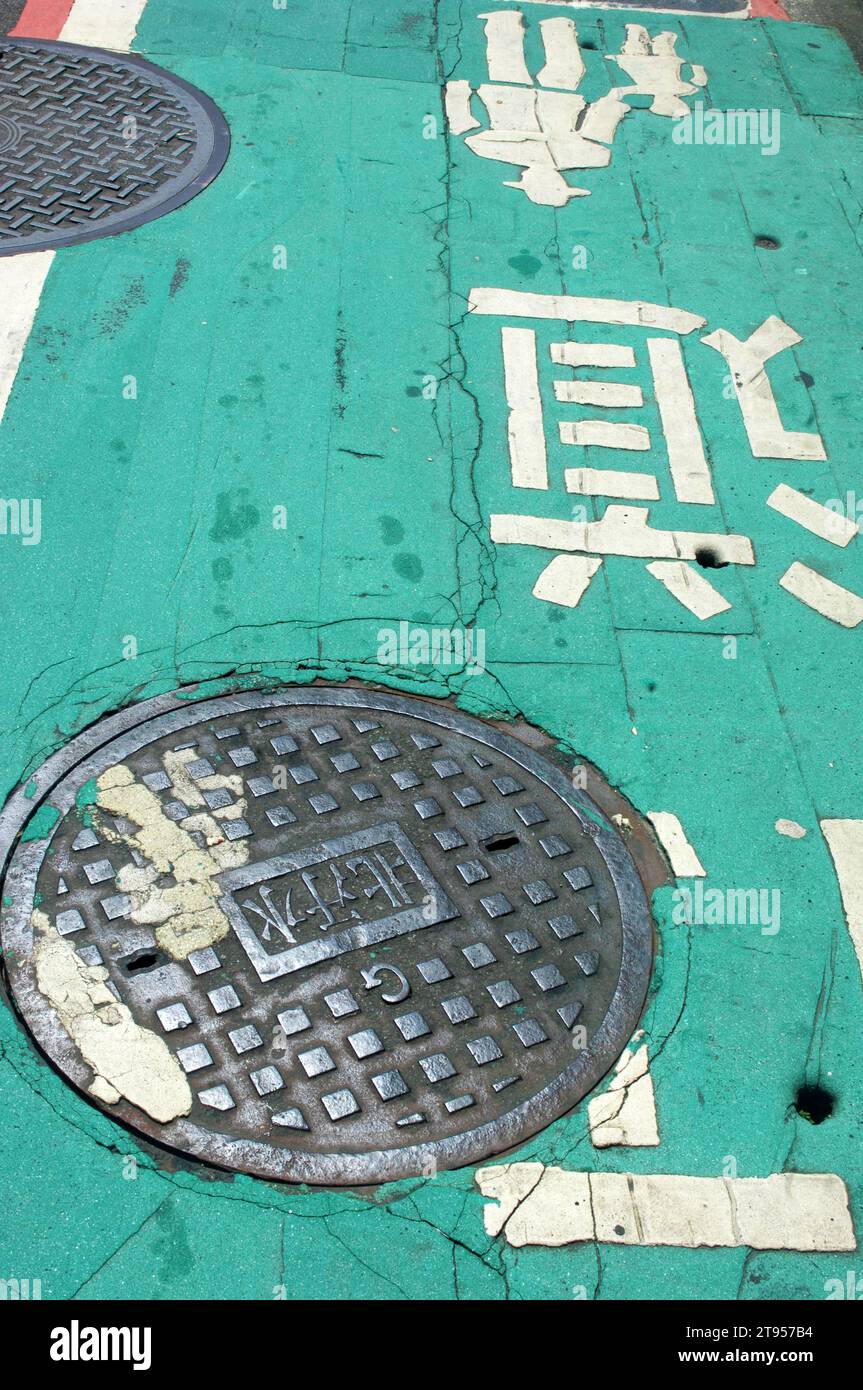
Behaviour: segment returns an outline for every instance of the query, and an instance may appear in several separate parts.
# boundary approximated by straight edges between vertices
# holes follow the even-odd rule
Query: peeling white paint
[[[826,456],[822,440],[818,434],[786,431],[782,424],[772,388],[765,369],[765,363],[778,353],[801,342],[801,336],[776,315],[768,317],[743,343],[727,330],[720,329],[702,338],[703,343],[713,348],[723,356],[728,364],[753,456],[757,458],[824,460]]]
[[[801,562],[795,561],[779,580],[779,585],[807,606],[832,621],[847,628],[853,628],[863,622],[863,598],[820,574]]]
[[[503,1235],[511,1246],[539,1245],[553,1247],[585,1241],[644,1246],[713,1247],[816,1251],[855,1251],[856,1241],[844,1182],[834,1174],[777,1173],[765,1178],[733,1178],[570,1172],[536,1163],[518,1163],[479,1169],[475,1181],[489,1201],[484,1210],[484,1227],[489,1236]]]
[[[676,54],[677,34],[666,30],[653,37],[642,24],[626,24],[626,40],[619,55],[608,55],[632,80],[633,85],[614,89],[619,98],[630,95],[652,95],[651,113],[668,117],[686,116],[690,110],[682,99],[683,95],[691,95],[706,83],[706,73],[701,65],[691,65],[692,81],[685,81],[681,75],[685,61]]]
[[[592,578],[601,565],[601,559],[570,555],[556,556],[541,573],[532,591],[535,598],[573,608],[578,605]]]
[[[775,830],[782,835],[794,839],[802,839],[807,833],[805,828],[795,821],[790,819],[781,818],[776,820],[775,825]]]
[[[553,387],[555,396],[558,401],[564,403],[573,403],[610,408],[639,408],[644,405],[643,394],[640,387],[624,383],[581,380],[554,380]]]
[[[783,483],[777,486],[767,499],[768,506],[821,538],[844,548],[859,532],[859,526],[847,517],[813,500],[797,490]]]
[[[448,126],[453,134],[460,135],[471,129],[478,128],[481,124],[473,115],[471,107],[472,88],[467,80],[452,80],[445,84],[445,108]]]
[[[532,329],[504,327],[501,331],[503,353],[506,397],[509,408],[508,435],[512,482],[515,487],[548,489],[547,460],[537,365],[536,336]]]
[[[838,881],[844,911],[850,934],[862,973],[863,969],[863,819],[824,819],[819,822],[832,857]]]
[[[565,484],[568,492],[584,495],[651,501],[660,499],[657,479],[651,474],[604,469],[576,468],[565,470]]]
[[[546,87],[576,90],[585,72],[585,66],[580,50],[574,20],[564,17],[542,19],[539,26],[546,59],[545,64],[538,74],[538,81]]]
[[[559,436],[563,444],[598,447],[638,451],[645,451],[651,449],[649,431],[643,426],[631,423],[619,423],[601,420],[589,419],[576,422],[559,422]]]
[[[674,875],[679,878],[706,877],[706,873],[695,850],[688,839],[679,818],[673,813],[661,811],[647,812],[647,818],[653,826],[670,862]]]
[[[468,294],[468,311],[476,314],[586,322],[663,329],[685,334],[705,326],[706,319],[690,312],[648,302],[564,295],[553,295],[491,287],[475,287]]]
[[[633,1052],[626,1051],[616,1064],[615,1075],[606,1091],[592,1098],[588,1105],[588,1120],[592,1142],[595,1147],[624,1146],[656,1146],[660,1143],[653,1083],[648,1068],[648,1050],[645,1044]]]
[[[134,776],[130,768],[119,764],[97,779],[97,805],[99,810],[129,821],[137,830],[125,836],[105,822],[101,827],[106,838],[126,843],[145,862],[123,866],[116,877],[117,889],[131,898],[130,920],[137,923],[156,926],[155,941],[176,960],[184,959],[193,951],[203,949],[226,936],[229,924],[217,901],[222,895],[216,878],[223,871],[246,863],[249,851],[244,840],[227,841],[216,814],[240,816],[246,807],[241,799],[219,814],[198,810],[178,823],[166,816],[159,798]],[[197,757],[194,749],[165,754],[163,763],[172,781],[173,794],[191,808],[205,807],[203,791],[228,788],[237,796],[243,783],[238,774],[214,774],[195,781],[189,776],[186,765]],[[162,888],[159,879],[170,872],[176,882]],[[199,847],[192,837],[193,830],[205,837],[206,847]]]
[[[72,944],[56,932],[45,915],[37,910],[33,915],[34,945],[33,955],[37,987],[56,1012],[61,1024],[96,1077],[90,1088],[93,1095],[111,1105],[122,1097],[162,1124],[189,1113],[193,1098],[184,1072],[161,1036],[137,1023],[126,1005],[116,999],[108,986],[108,970],[103,966],[86,966]]]
[[[654,383],[655,393],[668,453],[669,466],[676,497],[683,502],[710,505],[715,501],[711,478],[698,424],[694,400],[679,344],[674,338],[648,339],[647,346]]]
[[[524,45],[525,27],[522,14],[518,10],[483,13],[477,17],[485,21],[486,54],[489,77],[492,82],[523,84],[530,86],[532,79],[525,62]]]
[[[706,620],[733,607],[699,571],[682,561],[656,561],[646,566],[647,570],[664,585],[668,592],[700,620]]]
[[[650,527],[648,509],[609,505],[600,520],[579,522],[509,514],[492,514],[490,518],[491,537],[497,544],[526,544],[548,549],[645,558],[695,559],[696,550],[707,546],[728,563],[751,565],[755,563],[751,542],[745,536],[658,530]]]

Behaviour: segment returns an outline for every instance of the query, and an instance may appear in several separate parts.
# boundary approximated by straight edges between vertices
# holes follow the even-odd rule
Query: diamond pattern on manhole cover
[[[227,157],[230,139],[224,118],[209,98],[181,80],[140,58],[60,43],[1,38],[0,51],[0,255],[56,247],[124,231],[159,216],[188,201],[216,177]]]
[[[511,1147],[569,1110],[606,1072],[636,1027],[647,986],[653,940],[645,895],[630,853],[616,829],[558,766],[508,733],[440,704],[346,687],[243,694],[196,703],[165,697],[114,717],[82,735],[36,773],[36,797],[18,793],[0,817],[0,842],[13,846],[3,885],[2,944],[14,999],[43,1049],[67,1077],[125,1123],[179,1151],[257,1175],[333,1184],[376,1182],[474,1162]],[[42,831],[20,830],[38,806]]]

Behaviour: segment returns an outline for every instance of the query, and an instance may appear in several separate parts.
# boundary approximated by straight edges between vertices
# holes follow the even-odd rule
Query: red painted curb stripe
[[[27,0],[24,10],[17,24],[10,32],[10,36],[50,39],[57,39],[73,7],[74,0]]]
[[[765,17],[780,20],[790,21],[791,17],[780,2],[780,0],[750,0],[750,17],[754,18]]]

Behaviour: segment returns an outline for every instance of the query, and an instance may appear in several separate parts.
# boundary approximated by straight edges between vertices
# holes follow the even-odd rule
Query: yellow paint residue
[[[222,891],[215,879],[225,870],[238,867],[248,860],[248,848],[243,840],[227,841],[219,819],[240,818],[246,809],[242,798],[215,814],[198,809],[206,805],[202,792],[226,788],[237,798],[242,790],[242,778],[236,774],[213,774],[195,782],[190,776],[186,765],[198,756],[193,748],[167,752],[162,760],[176,798],[195,812],[179,823],[166,816],[158,796],[136,778],[130,768],[121,764],[110,769],[97,779],[97,808],[130,822],[137,829],[126,835],[103,823],[99,827],[108,839],[124,842],[146,862],[124,866],[116,876],[117,889],[131,899],[130,919],[138,924],[155,925],[157,945],[179,961],[225,937],[230,924],[217,904]],[[195,830],[206,840],[206,848],[199,847],[191,836]],[[159,879],[172,873],[175,883],[160,887]]]
[[[38,989],[54,1008],[65,1030],[96,1075],[90,1089],[97,1098],[111,1104],[123,1097],[162,1124],[189,1113],[194,1099],[184,1072],[162,1038],[135,1022],[128,1007],[116,999],[107,986],[108,972],[103,966],[86,966],[71,944],[58,935],[43,912],[33,913],[35,970]]]

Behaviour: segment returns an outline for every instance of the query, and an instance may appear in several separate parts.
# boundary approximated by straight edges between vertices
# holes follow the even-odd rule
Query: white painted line
[[[647,817],[653,826],[670,862],[673,872],[677,878],[706,877],[706,873],[695,850],[688,840],[678,817],[674,813],[656,811],[647,813]]]
[[[485,21],[485,31],[489,80],[496,82],[532,85],[532,79],[525,62],[524,49],[525,28],[522,14],[518,11],[497,11],[477,16]]]
[[[600,368],[635,368],[636,362],[634,350],[629,346],[605,343],[599,344],[566,341],[550,344],[550,355],[553,362],[575,368],[584,366]]]
[[[706,620],[733,607],[701,573],[683,561],[658,561],[647,565],[647,570],[663,584],[670,594],[674,597],[695,616],[702,620]]]
[[[541,573],[532,591],[535,598],[574,608],[578,605],[593,576],[602,564],[602,560],[582,556],[558,555]]]
[[[644,302],[563,295],[550,295],[491,287],[475,287],[468,294],[468,310],[476,314],[587,322],[661,329],[687,334],[705,325],[706,321],[702,316],[667,306]]]
[[[548,489],[547,460],[537,362],[536,335],[532,329],[503,327],[501,331],[504,367],[506,397],[509,408],[508,435],[512,482],[514,487]]]
[[[775,826],[775,830],[782,835],[794,839],[802,839],[807,834],[807,830],[796,821],[784,818],[776,819]]]
[[[640,425],[589,419],[576,422],[559,422],[559,434],[561,443],[582,446],[591,446],[636,451],[645,451],[650,449],[650,438],[648,430]]]
[[[863,622],[863,598],[828,579],[801,562],[794,562],[779,581],[781,587],[808,606],[830,620],[848,628],[853,628]]]
[[[33,325],[47,274],[54,256],[54,251],[44,251],[17,255],[0,259],[0,421],[2,421],[20,365],[26,344]]]
[[[644,1045],[633,1053],[626,1051],[616,1064],[616,1073],[607,1090],[589,1101],[588,1116],[591,1140],[595,1147],[624,1146],[632,1147],[655,1146],[660,1142],[657,1121],[653,1083],[648,1068],[648,1048]]]
[[[861,970],[863,973],[863,819],[826,819],[819,822],[832,857],[839,885],[843,907],[849,930]]]
[[[580,50],[574,21],[568,18],[558,17],[540,20],[541,36],[545,52],[546,63],[537,76],[539,81],[544,87],[558,88],[575,91],[585,73],[585,66]]]
[[[549,549],[645,558],[694,559],[696,550],[708,547],[722,560],[732,564],[754,565],[755,561],[751,543],[746,536],[654,529],[648,525],[649,509],[610,504],[599,521],[579,522],[511,514],[491,514],[490,522],[492,540],[500,544],[524,544]]]
[[[675,339],[648,339],[647,345],[657,402],[666,442],[670,470],[676,497],[683,502],[711,505],[715,501],[709,467],[705,456],[692,393],[679,344]]]
[[[606,469],[574,468],[565,470],[565,484],[568,492],[586,495],[650,501],[659,500],[659,490],[657,478],[651,474]]]
[[[643,395],[640,387],[624,383],[581,380],[554,380],[553,385],[555,397],[560,402],[612,408],[638,408],[643,406]]]
[[[700,340],[721,354],[728,364],[753,456],[759,458],[810,460],[824,460],[826,456],[822,440],[818,434],[786,431],[782,424],[772,388],[765,369],[765,363],[778,353],[801,342],[801,336],[775,314],[767,319],[743,343],[727,330],[719,329]]]
[[[845,548],[860,530],[858,525],[839,513],[814,501],[797,490],[783,483],[776,487],[767,499],[768,506],[823,539]]]
[[[464,80],[452,80],[445,85],[445,105],[448,127],[453,134],[460,135],[471,129],[479,127],[481,123],[473,115],[470,104],[471,96],[470,82]]]
[[[115,51],[129,51],[136,34],[138,25],[148,0],[87,0],[77,0],[60,34],[60,39],[66,42],[105,48]]]
[[[569,1172],[537,1163],[519,1163],[479,1169],[475,1180],[488,1202],[484,1210],[484,1227],[491,1238],[502,1234],[511,1246],[539,1245],[557,1247],[576,1242],[592,1241],[635,1246],[714,1247],[814,1251],[854,1251],[856,1242],[845,1183],[835,1174],[778,1173],[765,1178],[699,1178],[685,1175]]]

